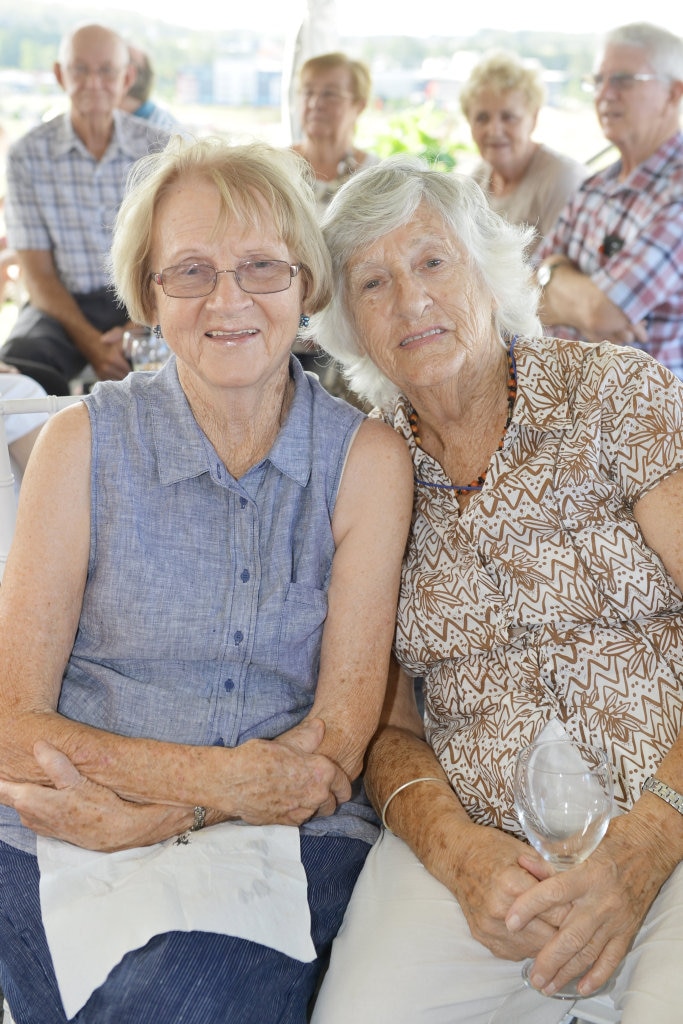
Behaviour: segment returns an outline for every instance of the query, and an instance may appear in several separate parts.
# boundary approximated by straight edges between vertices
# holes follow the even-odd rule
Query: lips
[[[206,336],[215,340],[227,340],[225,341],[237,340],[246,336],[252,336],[259,333],[257,329],[246,329],[231,331],[226,331],[214,330],[206,332]]]
[[[440,327],[435,327],[425,331],[408,336],[401,341],[399,347],[404,347],[410,344],[424,340],[430,337],[444,334],[445,330]]]

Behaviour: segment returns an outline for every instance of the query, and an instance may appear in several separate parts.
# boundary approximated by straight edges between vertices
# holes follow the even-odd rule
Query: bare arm
[[[314,752],[323,738],[324,726],[313,720],[291,733],[286,742],[250,741],[234,749],[185,745],[122,737],[63,718],[56,711],[62,677],[77,630],[89,556],[89,494],[90,426],[86,408],[77,405],[56,415],[42,429],[22,486],[17,529],[0,594],[0,634],[4,637],[0,709],[0,775],[8,781],[47,783],[49,777],[34,756],[35,742],[44,739],[67,756],[82,775],[125,798],[186,808],[202,803],[225,816],[257,823],[299,824],[326,803],[348,798],[348,779],[334,762]]]
[[[510,928],[525,927],[534,913],[545,913],[555,904],[573,903],[563,927],[538,957],[532,975],[533,984],[549,993],[573,977],[585,974],[580,986],[583,994],[589,994],[605,982],[622,960],[664,882],[683,858],[683,816],[654,794],[645,791],[627,814],[614,818],[603,842],[584,864],[553,877],[516,902],[507,918]],[[646,494],[635,507],[634,514],[650,547],[657,552],[678,585],[683,589],[683,471],[676,472]],[[683,792],[683,733],[678,738],[657,769],[657,776],[678,792]],[[530,870],[544,870],[530,852],[520,860]]]
[[[575,328],[584,339],[595,342],[607,340],[617,343],[645,342],[647,338],[643,325],[633,325],[619,307],[612,302],[596,284],[565,257],[553,255],[544,262],[555,267],[551,280],[544,289],[539,313],[542,323],[549,328],[567,326]]]
[[[555,932],[553,925],[538,918],[531,919],[528,927],[512,935],[505,926],[505,916],[516,897],[539,883],[517,863],[525,848],[523,843],[497,829],[474,824],[448,783],[424,782],[405,788],[392,799],[387,812],[387,822],[393,832],[405,841],[430,872],[455,895],[466,917],[473,936],[499,957],[515,960],[534,955]],[[430,746],[424,741],[421,721],[415,704],[413,681],[392,662],[382,723],[369,749],[365,779],[367,790],[379,814],[392,791],[413,778],[435,778],[447,782],[447,778]]]
[[[410,523],[413,488],[412,466],[405,443],[387,424],[367,419],[358,431],[347,460],[332,523],[336,547],[328,596],[328,614],[324,629],[319,679],[311,715],[323,719],[327,728],[320,751],[338,763],[351,780],[360,774],[366,748],[377,726],[383,701],[394,629],[402,559]]]
[[[76,347],[92,366],[100,379],[122,379],[130,371],[130,367],[122,352],[119,336],[118,343],[107,342],[101,332],[88,321],[58,276],[51,252],[46,250],[22,250],[17,255],[24,281],[32,304],[59,322],[64,328]]]

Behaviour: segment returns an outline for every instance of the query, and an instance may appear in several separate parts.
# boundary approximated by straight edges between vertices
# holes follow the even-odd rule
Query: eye
[[[189,278],[196,276],[204,276],[208,273],[213,274],[213,268],[205,264],[193,263],[195,264],[180,265],[172,269],[177,276]]]

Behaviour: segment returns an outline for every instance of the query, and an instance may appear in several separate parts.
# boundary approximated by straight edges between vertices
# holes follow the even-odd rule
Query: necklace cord
[[[508,373],[507,385],[508,407],[508,412],[505,424],[496,452],[502,449],[512,418],[517,390],[516,368],[512,352],[515,338],[507,351]],[[488,469],[488,465],[483,473],[468,484],[437,484],[416,478],[416,484],[446,490],[451,490],[457,493],[464,493],[482,490]],[[412,435],[417,446],[422,450],[422,443],[419,433],[419,418],[415,409],[411,408],[408,418]]]

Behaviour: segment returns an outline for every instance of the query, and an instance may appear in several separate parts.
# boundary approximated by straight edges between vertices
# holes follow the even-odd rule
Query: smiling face
[[[445,224],[441,215],[423,202],[408,224],[395,229],[355,255],[346,269],[346,293],[358,340],[363,350],[387,377],[416,404],[412,397],[422,389],[451,384],[464,370],[474,368],[485,350],[500,347],[492,321],[493,297],[462,246]]]
[[[302,305],[302,274],[295,276],[287,290],[266,294],[247,294],[237,285],[234,274],[219,274],[214,290],[208,295],[195,298],[173,298],[166,295],[159,284],[153,284],[156,316],[166,340],[178,359],[180,380],[206,393],[225,388],[253,389],[257,394],[280,377],[286,380],[289,352],[297,331]],[[232,217],[225,222],[220,196],[215,186],[207,180],[194,177],[176,182],[159,202],[155,215],[151,254],[154,273],[179,264],[206,263],[218,270],[233,269],[243,260],[278,259],[293,265],[297,262],[277,233],[264,204],[262,224],[258,228]]]
[[[527,99],[520,90],[514,89],[503,92],[492,88],[484,88],[473,95],[468,107],[468,119],[473,139],[483,159],[490,163],[494,169],[505,178],[515,179],[523,173],[533,153],[534,147],[531,137],[536,124],[537,112],[529,110]]]

